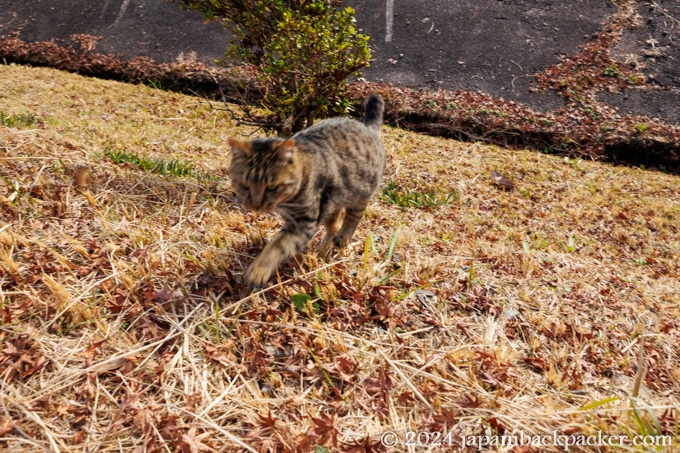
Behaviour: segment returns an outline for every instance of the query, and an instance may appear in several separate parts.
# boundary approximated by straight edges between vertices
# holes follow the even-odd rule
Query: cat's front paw
[[[271,266],[261,262],[260,260],[256,259],[250,266],[247,270],[245,274],[245,281],[249,288],[256,288],[264,285],[270,278],[273,272],[273,270]]]

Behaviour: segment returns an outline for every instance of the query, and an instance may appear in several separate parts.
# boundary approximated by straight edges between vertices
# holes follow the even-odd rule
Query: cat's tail
[[[368,96],[365,104],[364,125],[368,128],[380,135],[380,129],[383,121],[384,103],[383,98],[377,94],[373,93]]]

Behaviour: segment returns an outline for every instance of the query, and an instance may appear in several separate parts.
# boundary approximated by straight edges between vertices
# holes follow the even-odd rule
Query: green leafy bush
[[[202,11],[206,18],[218,21],[232,33],[233,39],[222,64],[248,64],[253,66],[264,87],[263,105],[270,113],[264,117],[255,117],[251,110],[245,112],[261,125],[288,135],[311,125],[315,118],[346,113],[350,107],[348,100],[348,77],[359,77],[359,70],[369,65],[370,55],[367,36],[357,33],[353,8],[342,8],[340,0],[181,0],[185,7]]]

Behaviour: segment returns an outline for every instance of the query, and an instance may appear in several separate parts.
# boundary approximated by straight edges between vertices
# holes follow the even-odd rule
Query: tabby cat
[[[348,118],[333,118],[322,121],[288,138],[263,138],[247,141],[228,139],[232,152],[231,174],[232,182],[241,202],[249,209],[258,212],[278,212],[286,221],[285,225],[266,245],[263,250],[246,271],[245,280],[250,287],[259,286],[267,282],[282,261],[302,251],[322,224],[327,232],[321,246],[321,252],[326,255],[334,246],[343,247],[349,242],[372,196],[382,181],[385,165],[385,151],[379,137],[385,103],[380,96],[373,94],[367,98],[363,123]]]

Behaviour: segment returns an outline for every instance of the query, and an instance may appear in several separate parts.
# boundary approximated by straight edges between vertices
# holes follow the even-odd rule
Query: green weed
[[[443,192],[437,189],[432,189],[425,191],[419,191],[412,189],[403,187],[394,181],[390,181],[382,191],[381,198],[385,202],[405,208],[412,207],[433,209],[440,206],[450,206],[458,202],[460,198],[460,194],[456,189],[448,192]]]
[[[38,118],[34,114],[30,113],[22,114],[8,114],[4,112],[0,111],[0,124],[4,126],[11,127],[28,127],[40,122]]]
[[[140,156],[135,153],[122,150],[111,151],[110,150],[105,153],[114,163],[120,164],[127,163],[137,166],[142,170],[163,175],[171,175],[179,177],[186,176],[195,176],[195,172],[192,164],[173,159],[167,161],[159,158],[151,158]]]
[[[163,90],[162,82],[161,81],[157,81],[151,80],[147,82],[147,83],[150,88],[159,90]]]
[[[368,265],[371,254],[378,256],[381,262],[377,267],[381,273],[386,270],[392,269],[377,280],[376,285],[383,285],[399,272],[403,269],[398,263],[397,260],[393,259],[395,255],[395,251],[399,235],[399,230],[396,230],[390,238],[387,248],[383,251],[378,250],[375,237],[373,233],[369,232],[364,243],[363,260],[363,267],[366,272]],[[366,280],[360,285],[362,286],[369,280]]]
[[[306,314],[310,316],[314,315],[319,313],[321,309],[317,299],[313,299],[312,297],[305,293],[300,292],[295,294],[290,297],[296,310],[300,313]]]
[[[618,77],[622,74],[621,73],[616,65],[611,65],[606,67],[603,71],[603,75],[610,77]]]
[[[637,123],[635,126],[635,128],[638,132],[643,133],[648,129],[648,125],[647,125],[643,123]]]

